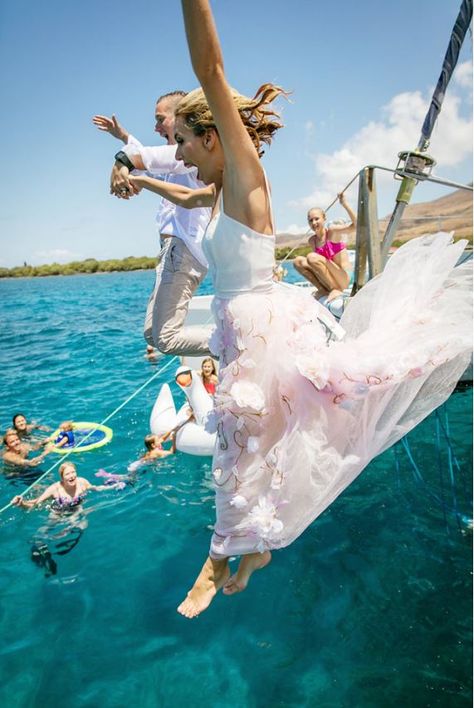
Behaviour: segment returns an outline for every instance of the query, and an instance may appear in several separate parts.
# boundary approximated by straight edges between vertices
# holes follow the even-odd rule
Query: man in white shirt
[[[162,198],[156,218],[161,244],[154,289],[150,297],[145,318],[144,335],[147,342],[167,354],[196,356],[209,355],[208,343],[211,327],[184,326],[184,322],[192,296],[207,272],[207,263],[202,251],[201,241],[210,218],[210,208],[183,209]],[[145,147],[120,125],[115,116],[94,116],[92,120],[97,127],[124,142],[125,147],[117,153],[111,177],[111,193],[126,200],[137,192],[128,180],[129,172],[134,169],[145,170],[155,177],[196,189],[205,186],[197,178],[197,170],[186,168],[182,162],[175,159],[174,120],[174,108],[185,94],[179,90],[159,97],[155,107],[156,131],[168,142],[165,146]]]

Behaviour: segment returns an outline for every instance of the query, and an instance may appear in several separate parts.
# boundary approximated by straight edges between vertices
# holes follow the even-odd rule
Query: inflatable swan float
[[[192,455],[203,456],[212,456],[214,450],[216,434],[207,432],[204,427],[206,417],[213,407],[213,399],[205,389],[201,379],[197,373],[186,366],[181,366],[176,370],[175,379],[177,384],[185,394],[187,401],[177,412],[169,385],[165,384],[161,387],[150,417],[150,431],[156,435],[161,435],[177,427],[181,426],[176,434],[176,446],[178,450]],[[194,420],[188,420],[191,414],[190,407],[194,416]]]

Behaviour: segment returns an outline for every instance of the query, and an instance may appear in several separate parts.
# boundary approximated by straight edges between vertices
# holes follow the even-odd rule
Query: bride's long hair
[[[260,87],[253,98],[249,98],[232,89],[232,95],[242,121],[245,126],[260,157],[263,155],[262,143],[270,144],[274,135],[283,125],[280,121],[280,116],[270,105],[274,99],[281,95],[285,96],[289,95],[280,87],[267,83]],[[175,115],[183,117],[185,125],[197,135],[202,135],[209,129],[213,129],[218,132],[203,90],[199,88],[192,91],[182,98],[175,110]]]

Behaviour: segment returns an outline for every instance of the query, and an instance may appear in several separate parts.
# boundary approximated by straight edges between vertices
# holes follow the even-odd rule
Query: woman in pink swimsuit
[[[320,208],[311,208],[308,213],[308,224],[314,233],[308,240],[314,251],[305,257],[301,255],[295,259],[294,264],[296,270],[312,283],[317,289],[316,298],[327,306],[341,296],[343,291],[349,285],[351,267],[347,252],[346,246],[342,238],[343,233],[356,226],[356,216],[346,200],[344,194],[339,194],[339,201],[349,215],[350,223],[340,224],[334,224],[328,229],[325,225],[325,212]]]

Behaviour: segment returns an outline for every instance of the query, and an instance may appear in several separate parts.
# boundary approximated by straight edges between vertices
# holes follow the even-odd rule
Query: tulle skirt
[[[214,559],[286,547],[353,481],[373,458],[391,446],[447,399],[470,361],[472,344],[471,323],[471,263],[455,266],[466,242],[452,243],[448,233],[409,241],[392,256],[383,273],[363,288],[350,302],[340,322],[346,334],[339,342],[322,322],[328,318],[328,312],[303,288],[279,284],[267,293],[244,293],[230,300],[215,298],[213,308],[217,327],[210,348],[219,355],[221,368],[215,408],[206,427],[219,433],[212,467],[216,496],[216,521],[210,552]]]

